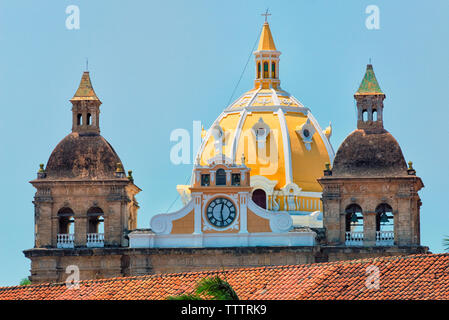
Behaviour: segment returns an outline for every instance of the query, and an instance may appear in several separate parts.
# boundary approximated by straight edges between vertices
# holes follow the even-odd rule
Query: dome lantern
[[[357,120],[357,128],[372,131],[376,131],[383,130],[383,100],[385,99],[385,95],[381,90],[373,70],[372,64],[368,64],[364,77],[357,92],[355,93],[354,97],[357,102],[358,119]]]
[[[276,89],[280,87],[279,72],[279,57],[282,53],[276,49],[268,22],[265,20],[260,37],[257,51],[254,52],[256,65],[256,71],[255,88],[261,88],[265,89],[272,88]],[[265,16],[270,15],[266,13]]]
[[[80,84],[73,98],[70,100],[72,104],[72,132],[77,132],[81,134],[100,134],[99,120],[100,108],[101,103],[94,90],[90,78],[89,72],[85,71],[82,76]]]

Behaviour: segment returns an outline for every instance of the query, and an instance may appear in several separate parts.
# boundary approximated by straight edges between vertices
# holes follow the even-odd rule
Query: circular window
[[[308,138],[310,135],[310,131],[308,129],[304,129],[303,132],[304,137]]]

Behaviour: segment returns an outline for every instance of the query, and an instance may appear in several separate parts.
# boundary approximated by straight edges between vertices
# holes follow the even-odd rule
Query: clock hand
[[[221,208],[220,213],[221,217],[221,221],[224,223],[223,213],[223,209],[224,205],[223,202]]]

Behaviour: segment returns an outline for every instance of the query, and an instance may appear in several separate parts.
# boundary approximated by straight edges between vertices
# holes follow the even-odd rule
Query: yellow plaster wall
[[[246,165],[251,168],[251,176],[258,175],[262,175],[271,180],[277,180],[278,182],[275,188],[282,188],[285,184],[284,150],[282,138],[282,134],[278,116],[272,112],[254,112],[246,117],[238,143],[236,155],[238,155],[236,162],[239,162],[242,153],[245,153]],[[261,117],[265,123],[270,126],[270,133],[266,141],[266,146],[265,150],[256,153],[257,145],[255,138],[251,131],[252,127],[258,122]],[[277,157],[275,153],[270,153],[270,150],[277,150]],[[274,161],[268,162],[273,158]],[[273,138],[269,137],[273,134]],[[277,145],[272,145],[273,143]]]
[[[304,191],[322,192],[322,188],[316,180],[317,178],[322,176],[326,161],[330,163],[329,156],[323,141],[320,135],[317,130],[313,136],[313,141],[311,145],[311,151],[307,150],[300,135],[296,132],[297,128],[304,124],[308,118],[300,114],[287,113],[285,116],[290,136],[293,181]]]
[[[190,234],[194,232],[194,212],[193,210],[190,212],[185,216],[177,220],[172,221],[172,229],[171,234]]]
[[[247,226],[248,232],[252,233],[255,232],[271,232],[271,229],[269,225],[269,220],[258,216],[250,210],[248,208],[247,213]]]

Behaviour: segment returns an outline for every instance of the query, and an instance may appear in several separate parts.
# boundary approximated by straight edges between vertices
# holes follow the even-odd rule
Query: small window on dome
[[[276,65],[273,61],[272,66],[272,78],[276,78]]]
[[[89,112],[87,115],[87,122],[86,120],[87,124],[87,125],[91,125],[91,115]]]
[[[310,134],[310,131],[308,129],[304,129],[303,132],[304,137],[309,138]]]
[[[78,126],[82,125],[82,114],[77,114],[77,124]]]
[[[373,121],[377,121],[378,120],[378,116],[377,111],[378,110],[374,109],[372,115],[372,117]]]
[[[261,65],[259,61],[257,69],[257,78],[260,78],[261,76]]]
[[[266,129],[264,128],[258,128],[256,131],[256,136],[265,136],[266,134]]]

